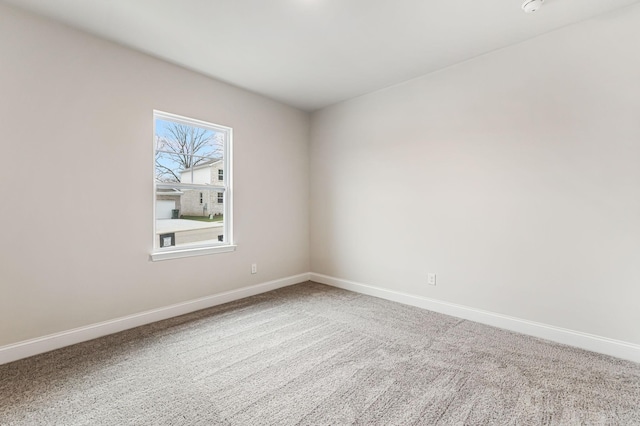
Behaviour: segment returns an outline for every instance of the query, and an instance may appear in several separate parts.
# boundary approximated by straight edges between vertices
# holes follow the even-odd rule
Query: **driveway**
[[[211,228],[219,228],[223,227],[223,222],[208,222],[180,219],[160,219],[156,221],[156,233],[161,234],[174,232],[178,232]]]

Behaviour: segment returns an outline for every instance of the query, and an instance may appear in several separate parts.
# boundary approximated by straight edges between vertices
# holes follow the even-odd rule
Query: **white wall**
[[[640,148],[640,4],[618,12],[566,28],[411,81],[319,111],[312,116],[311,145],[311,268],[317,273],[633,343],[640,343]],[[427,272],[438,273],[438,286],[426,286]]]
[[[0,346],[15,342],[309,271],[308,224],[308,114],[256,95],[0,4],[0,200],[0,342]],[[237,252],[152,263],[148,260],[152,247],[152,154],[153,108],[233,127],[234,131],[235,236],[238,247]],[[250,263],[259,263],[259,274],[250,275]]]

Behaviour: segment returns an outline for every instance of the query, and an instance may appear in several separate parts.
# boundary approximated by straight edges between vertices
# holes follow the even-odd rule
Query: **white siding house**
[[[182,190],[183,194],[180,199],[180,203],[181,215],[190,216],[199,216],[220,215],[224,213],[223,192],[213,190]],[[223,160],[217,160],[197,166],[192,169],[182,171],[180,177],[181,183],[186,183],[209,184],[213,185],[222,184],[224,177],[223,164]]]

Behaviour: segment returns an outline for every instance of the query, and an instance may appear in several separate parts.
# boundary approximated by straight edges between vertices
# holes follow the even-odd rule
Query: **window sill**
[[[203,247],[168,251],[156,252],[150,254],[150,260],[155,262],[156,261],[168,260],[172,259],[214,254],[218,253],[231,252],[236,250],[236,245],[222,245],[224,246]]]

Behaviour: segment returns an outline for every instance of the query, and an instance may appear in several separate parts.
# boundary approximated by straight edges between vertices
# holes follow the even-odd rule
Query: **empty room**
[[[640,425],[640,0],[462,0],[458,1],[320,0],[0,0],[0,223],[0,425]]]

